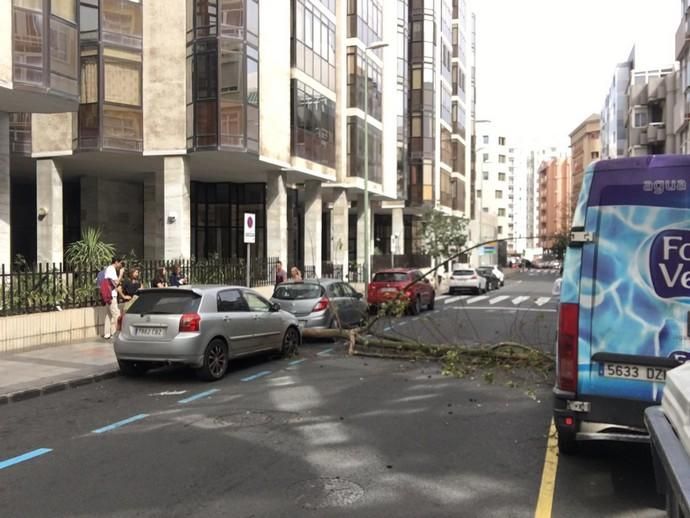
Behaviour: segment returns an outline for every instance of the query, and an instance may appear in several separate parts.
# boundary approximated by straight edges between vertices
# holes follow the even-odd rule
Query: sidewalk
[[[38,349],[25,352],[5,354],[0,355],[0,405],[5,403],[19,401],[116,376],[118,371],[112,343],[99,338],[71,344]]]

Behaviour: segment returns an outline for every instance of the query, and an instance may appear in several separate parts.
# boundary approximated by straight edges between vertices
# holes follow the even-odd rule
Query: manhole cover
[[[245,411],[240,411],[222,416],[214,417],[214,423],[222,426],[243,427],[248,427],[257,426],[269,423],[273,420],[273,417],[267,413],[247,410]]]
[[[297,504],[306,509],[320,509],[334,507],[344,507],[352,504],[361,498],[364,494],[363,488],[357,484],[348,480],[337,478],[322,478],[304,481],[296,484],[291,487],[288,492],[289,497]]]

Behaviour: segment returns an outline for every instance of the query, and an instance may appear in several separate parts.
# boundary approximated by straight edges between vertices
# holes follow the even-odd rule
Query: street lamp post
[[[364,155],[364,215],[365,222],[364,253],[365,257],[364,268],[365,292],[365,297],[368,296],[368,287],[370,279],[370,218],[369,195],[369,173],[368,138],[368,95],[369,51],[380,49],[388,46],[390,44],[380,41],[373,43],[366,48],[364,58],[365,62],[364,93]]]

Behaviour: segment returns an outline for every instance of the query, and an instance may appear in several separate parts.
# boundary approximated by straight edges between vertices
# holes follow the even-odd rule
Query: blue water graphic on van
[[[596,234],[597,246],[585,246],[582,250],[581,272],[565,272],[568,276],[579,277],[580,329],[579,341],[580,391],[585,394],[605,394],[609,396],[659,401],[663,385],[644,381],[619,380],[601,376],[599,364],[591,362],[591,355],[601,352],[631,355],[668,357],[688,347],[686,335],[689,290],[680,288],[684,273],[679,273],[678,268],[690,267],[690,263],[682,263],[680,247],[690,241],[688,209],[645,206],[616,206],[604,204],[587,208],[586,231]],[[572,296],[564,279],[564,299]],[[671,285],[658,285],[669,279]]]

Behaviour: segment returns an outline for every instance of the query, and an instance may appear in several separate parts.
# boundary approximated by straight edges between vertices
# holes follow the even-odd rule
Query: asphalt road
[[[226,379],[214,384],[199,383],[187,369],[164,369],[141,379],[116,378],[100,383],[0,407],[0,516],[5,517],[302,517],[360,516],[365,517],[534,517],[541,486],[551,413],[549,384],[511,388],[502,383],[488,383],[481,377],[460,379],[441,376],[439,365],[345,356],[343,344],[307,343],[296,360],[258,358],[236,363]],[[655,495],[647,449],[598,445],[577,458],[559,458],[552,516],[663,516],[662,503]],[[524,277],[522,285],[539,296],[552,280]],[[478,332],[490,335],[497,319],[477,317]],[[521,289],[516,277],[499,294]],[[544,321],[555,319],[555,313],[547,313]]]

